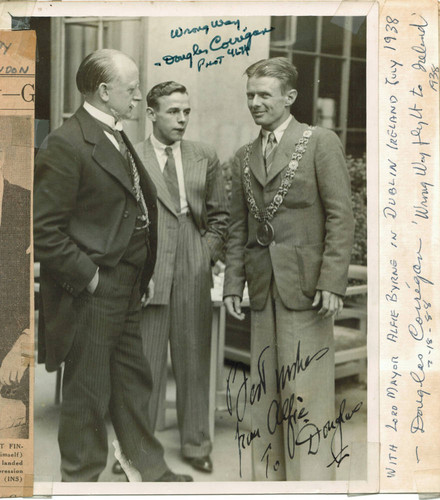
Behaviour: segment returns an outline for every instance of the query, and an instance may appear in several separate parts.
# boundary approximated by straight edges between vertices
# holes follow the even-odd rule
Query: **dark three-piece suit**
[[[158,479],[167,469],[161,445],[151,434],[148,413],[149,396],[152,386],[151,374],[142,352],[142,343],[139,331],[140,296],[147,288],[156,260],[157,219],[156,190],[128,139],[122,134],[140,177],[140,184],[148,211],[150,226],[146,229],[136,229],[139,204],[134,194],[127,160],[106,136],[99,122],[81,107],[75,115],[49,136],[41,148],[36,161],[34,197],[34,225],[35,257],[41,264],[41,309],[39,329],[40,361],[44,360],[49,371],[56,370],[64,360],[63,401],[61,412],[59,435],[62,477],[66,481],[95,481],[105,466],[107,455],[107,441],[105,418],[108,410],[123,452],[145,481]],[[99,266],[99,283],[92,294],[87,289]]]

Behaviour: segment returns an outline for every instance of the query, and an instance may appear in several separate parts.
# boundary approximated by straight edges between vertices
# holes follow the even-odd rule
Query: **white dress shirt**
[[[280,126],[276,128],[273,132],[275,136],[277,145],[279,144],[283,135],[289,124],[292,119],[292,115],[289,114],[289,116]],[[268,137],[270,134],[272,132],[264,129],[261,129],[262,139],[262,147],[263,155],[268,141]]]
[[[111,128],[115,130],[122,131],[122,122],[116,122],[114,117],[98,109],[86,101],[85,101],[83,105],[84,109],[93,117],[97,120],[105,124]],[[108,132],[104,130],[104,133],[116,148],[116,149],[120,150],[119,144],[114,136]]]
[[[181,153],[181,145],[180,141],[175,142],[169,146],[162,143],[155,137],[154,133],[149,136],[154,149],[161,171],[163,172],[168,158],[164,148],[171,147],[175,161],[179,189],[181,213],[184,213],[188,211],[188,204],[186,196]]]

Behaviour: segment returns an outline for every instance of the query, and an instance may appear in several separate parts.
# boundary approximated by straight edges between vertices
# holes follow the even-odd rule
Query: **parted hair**
[[[155,109],[159,107],[158,99],[164,96],[168,96],[176,92],[187,94],[187,90],[185,86],[174,81],[166,81],[158,84],[151,88],[146,97],[148,107]]]
[[[117,57],[123,56],[133,60],[132,58],[120,51],[113,49],[102,49],[94,51],[90,54],[81,62],[76,75],[76,82],[78,90],[85,95],[93,94],[98,88],[101,83],[109,83],[116,77],[117,71],[115,61]]]
[[[264,59],[257,62],[248,67],[245,72],[248,78],[255,77],[272,77],[277,79],[280,81],[282,90],[285,92],[291,89],[295,89],[297,84],[298,74],[297,68],[286,58],[282,57],[276,57],[274,58]]]

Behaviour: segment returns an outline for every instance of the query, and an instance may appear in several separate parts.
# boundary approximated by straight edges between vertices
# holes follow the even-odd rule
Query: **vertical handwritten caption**
[[[438,95],[439,73],[435,40],[437,35],[436,26],[431,20],[428,2],[423,2],[419,10],[391,1],[384,9],[381,17],[380,50],[380,147],[381,253],[381,460],[381,489],[390,490],[411,491],[415,484],[414,471],[429,467],[431,439],[435,431],[433,409],[433,383],[435,379],[435,359],[438,346],[434,335],[435,295],[438,282],[433,264],[433,225],[437,218],[438,162]]]

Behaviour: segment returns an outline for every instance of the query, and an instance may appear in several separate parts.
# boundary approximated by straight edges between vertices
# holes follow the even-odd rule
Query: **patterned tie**
[[[166,147],[165,152],[168,157],[163,171],[164,178],[166,182],[169,192],[174,203],[176,207],[177,212],[180,212],[180,197],[178,181],[176,167],[173,152],[171,147]]]
[[[137,217],[136,229],[141,229],[148,228],[149,224],[150,224],[148,211],[141,187],[140,186],[140,177],[134,159],[126,145],[126,139],[128,142],[128,139],[123,131],[119,131],[102,122],[98,121],[98,122],[105,131],[114,136],[118,144],[120,153],[126,161],[126,165],[128,169],[127,173],[130,175],[133,188],[132,188],[142,215]]]
[[[273,132],[272,131],[269,135],[264,153],[264,160],[266,171],[266,175],[268,175],[275,153],[277,145],[276,137],[275,136]]]
[[[124,158],[127,158],[127,148],[125,143],[119,130],[117,130],[113,128],[105,123],[98,121],[99,125],[103,128],[103,130],[112,135],[116,140],[118,144],[119,148],[119,150]]]
[[[120,152],[124,158],[127,158],[127,148],[125,143],[120,132],[117,130],[112,130],[112,133],[118,143]]]
[[[148,228],[149,224],[150,224],[148,210],[140,184],[140,176],[134,159],[127,146],[126,145],[127,137],[123,131],[119,132],[115,130],[115,136],[119,142],[118,135],[122,142],[120,146],[121,155],[124,150],[125,152],[124,157],[126,158],[131,168],[131,174],[134,193],[139,207],[141,211],[141,215],[137,217],[136,229],[141,229]]]

